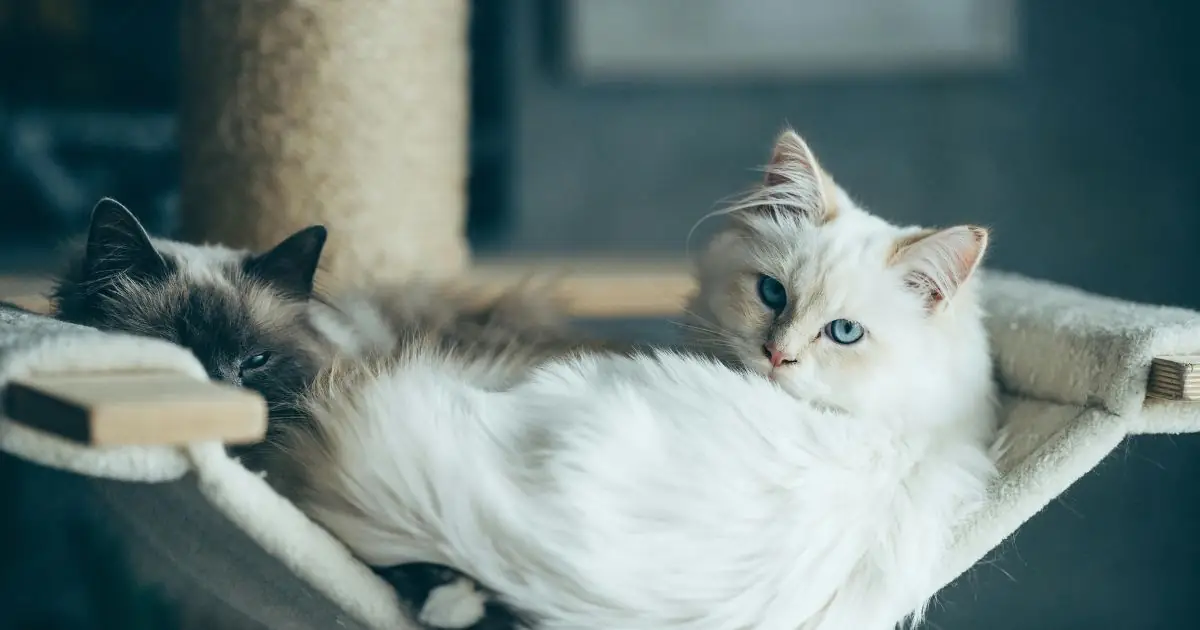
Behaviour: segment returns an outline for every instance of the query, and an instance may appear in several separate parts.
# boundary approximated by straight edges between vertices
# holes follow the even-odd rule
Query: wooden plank
[[[567,300],[570,313],[576,317],[590,318],[676,317],[681,313],[692,290],[692,281],[687,277],[648,274],[637,276],[586,277],[573,278],[562,286],[562,290]]]
[[[480,260],[469,273],[469,277],[499,290],[530,279],[552,281],[567,301],[571,314],[578,317],[603,318],[638,317],[668,317],[679,315],[694,285],[689,265],[680,260],[596,259],[549,258],[528,260]]]
[[[12,381],[4,391],[3,406],[5,415],[18,422],[81,443],[99,446],[147,444],[172,445],[214,440],[229,444],[253,443],[262,439],[266,432],[267,409],[265,401],[253,391],[213,382],[202,381],[174,372],[152,371],[127,371],[123,372],[87,372],[32,376]]]
[[[48,299],[40,295],[16,295],[4,296],[0,295],[0,299],[11,303],[36,313],[45,314],[50,314],[50,303]]]
[[[499,290],[530,279],[553,280],[568,302],[571,314],[578,317],[603,318],[638,317],[667,317],[679,315],[694,285],[689,265],[683,260],[624,258],[614,257],[605,258],[485,259],[479,261],[468,273],[468,277]],[[37,312],[47,313],[50,305],[43,295],[49,288],[49,281],[23,277],[0,278],[0,298]]]

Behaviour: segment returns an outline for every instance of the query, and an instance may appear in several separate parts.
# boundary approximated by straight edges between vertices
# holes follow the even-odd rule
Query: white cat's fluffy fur
[[[705,255],[694,311],[741,370],[707,359],[677,354],[597,355],[552,360],[512,387],[489,388],[473,380],[477,370],[452,353],[417,344],[406,354],[369,368],[357,364],[331,374],[313,395],[314,430],[293,436],[291,449],[307,472],[301,504],[371,565],[432,560],[472,575],[546,629],[701,630],[883,629],[924,607],[932,577],[957,521],[981,500],[994,469],[986,451],[993,428],[991,365],[971,277],[986,244],[986,232],[964,227],[935,232],[896,228],[858,208],[829,180],[799,137],[788,131],[781,139],[765,186],[731,213],[735,220]],[[783,280],[793,301],[777,315],[753,299],[759,273]],[[867,333],[859,344],[840,347],[821,332],[826,323],[841,317],[862,323]],[[794,362],[774,367],[761,353],[771,341]]]

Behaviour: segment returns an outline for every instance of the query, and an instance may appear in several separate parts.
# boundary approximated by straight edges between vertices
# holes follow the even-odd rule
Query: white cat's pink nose
[[[770,360],[772,367],[777,368],[782,365],[794,363],[796,362],[794,358],[783,353],[775,342],[769,342],[763,346],[764,355]]]

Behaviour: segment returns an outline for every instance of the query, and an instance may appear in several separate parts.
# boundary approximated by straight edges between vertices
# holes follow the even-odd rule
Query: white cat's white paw
[[[472,580],[461,577],[451,582],[433,589],[430,593],[418,616],[420,622],[428,626],[451,629],[471,627],[483,619],[488,596],[477,588]]]

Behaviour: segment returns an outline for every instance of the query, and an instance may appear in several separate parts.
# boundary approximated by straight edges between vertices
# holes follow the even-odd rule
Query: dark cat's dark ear
[[[168,266],[138,219],[124,206],[111,198],[103,198],[93,208],[83,262],[86,278],[95,280],[125,274],[135,277],[149,277],[165,273]]]
[[[308,297],[312,294],[314,279],[319,264],[321,253],[327,237],[327,229],[320,225],[314,225],[296,232],[267,252],[251,257],[245,264],[246,273],[265,282],[280,290],[298,297]]]

